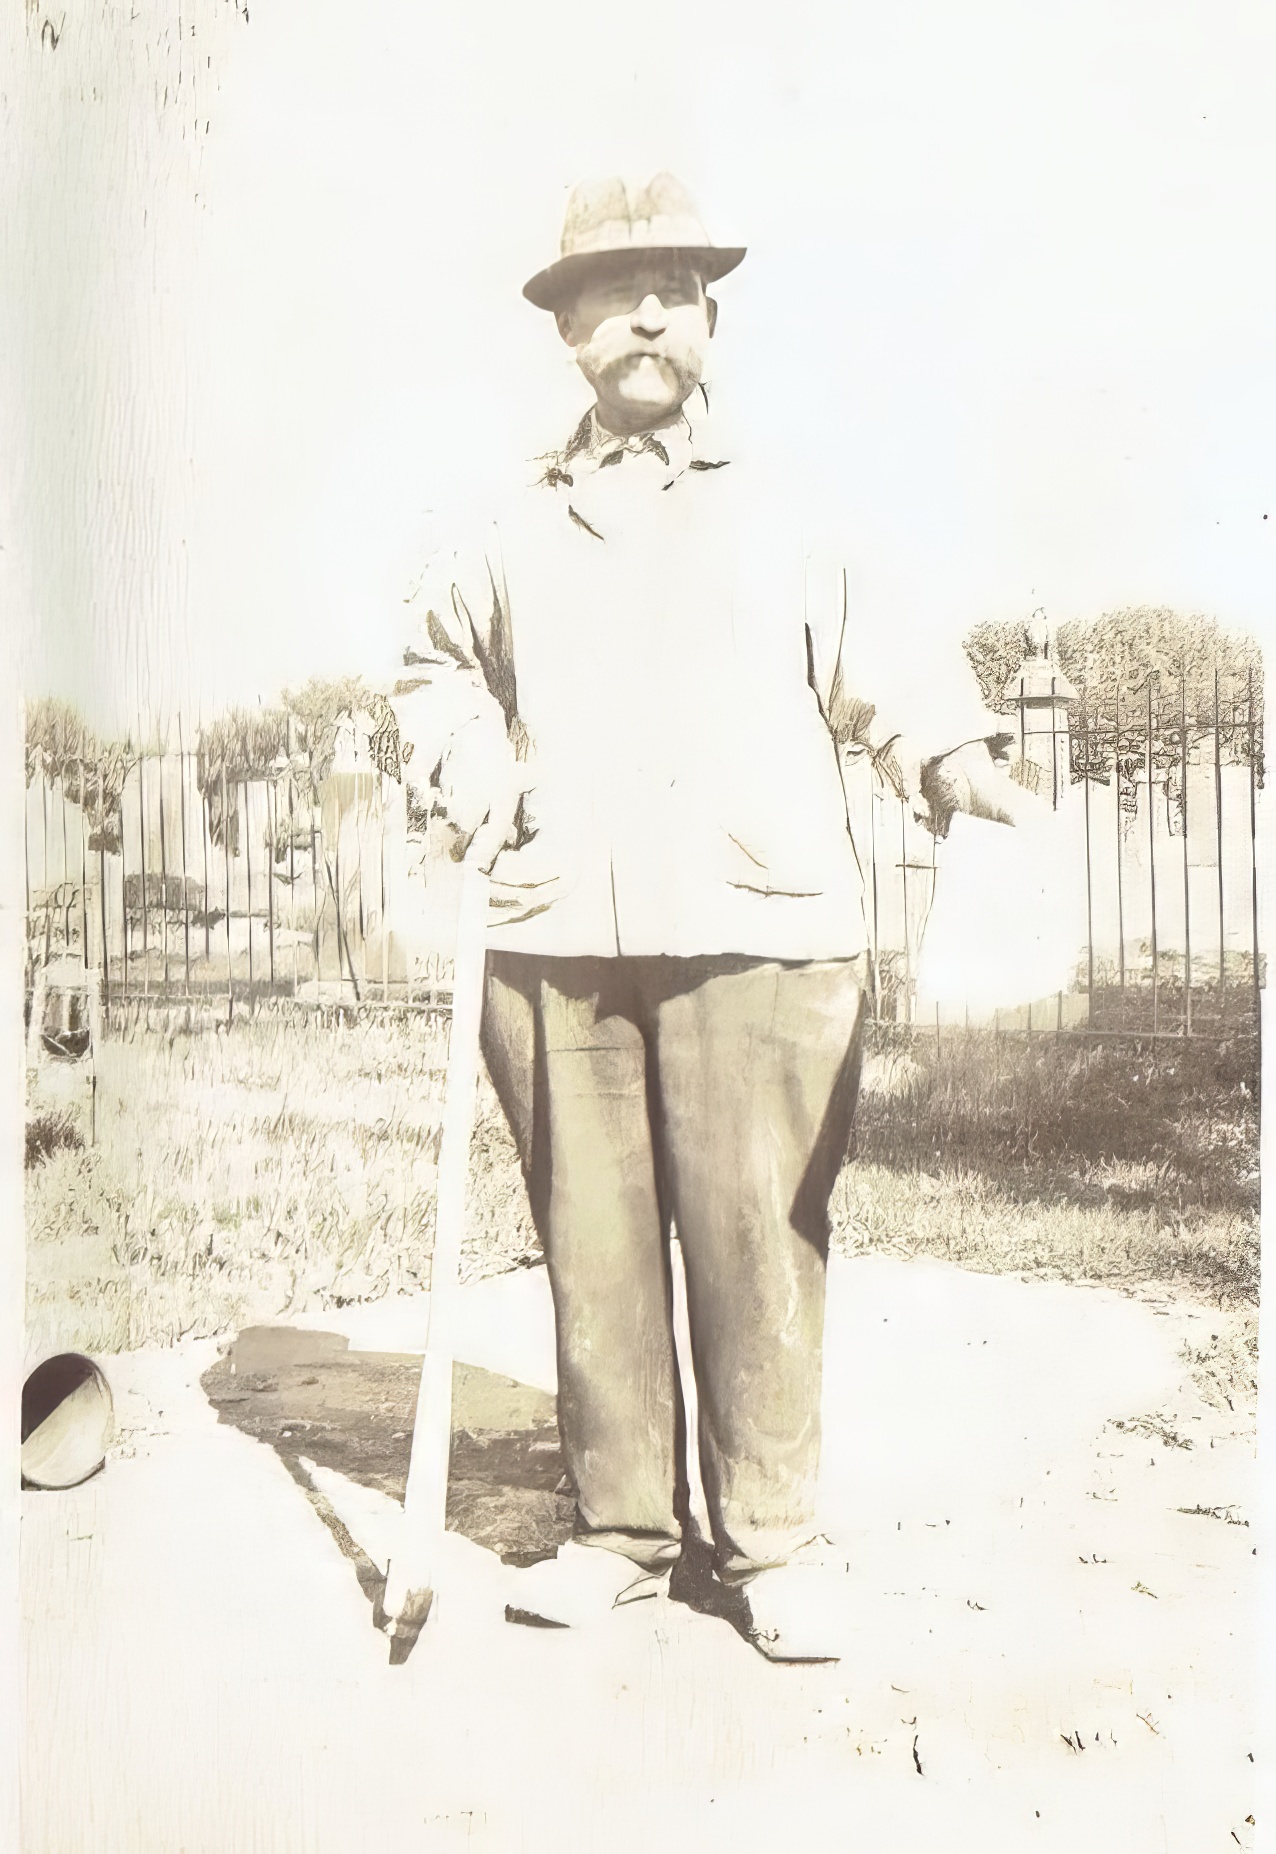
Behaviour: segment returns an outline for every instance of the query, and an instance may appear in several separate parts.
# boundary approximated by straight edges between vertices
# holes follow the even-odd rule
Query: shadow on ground
[[[404,1497],[421,1361],[418,1355],[352,1351],[345,1335],[280,1326],[247,1327],[199,1382],[220,1420],[273,1449],[350,1560],[365,1597],[376,1607],[384,1588],[384,1577],[301,1464],[302,1457],[396,1501]],[[576,1496],[563,1462],[553,1394],[475,1366],[457,1363],[453,1370],[453,1426],[447,1510],[448,1527],[514,1565],[528,1565],[553,1554],[573,1533]],[[688,1520],[671,1590],[674,1599],[739,1624],[740,1598],[717,1583],[710,1548],[693,1522]]]
[[[415,1355],[351,1351],[344,1335],[261,1325],[242,1331],[227,1354],[205,1373],[200,1384],[221,1420],[272,1448],[317,1507],[357,1567],[363,1557],[299,1463],[302,1456],[397,1501],[403,1501],[421,1360]],[[572,1530],[574,1499],[561,1454],[552,1394],[470,1365],[456,1364],[453,1379],[453,1428],[447,1525],[511,1563],[526,1564],[553,1553]]]

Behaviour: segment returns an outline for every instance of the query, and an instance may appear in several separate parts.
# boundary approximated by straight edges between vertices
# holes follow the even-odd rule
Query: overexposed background
[[[521,282],[554,254],[565,192],[581,174],[671,166],[697,193],[713,237],[750,245],[744,268],[723,283],[714,370],[772,443],[802,454],[845,508],[857,612],[864,623],[904,621],[933,646],[935,674],[970,622],[1046,608],[1055,621],[1130,603],[1164,603],[1259,627],[1276,591],[1276,392],[1270,256],[1271,90],[1276,24],[1268,7],[1089,0],[1055,11],[1004,0],[768,9],[659,0],[637,12],[387,0],[72,1],[62,11],[12,10],[8,125],[18,187],[4,354],[17,461],[5,512],[5,592],[25,636],[29,688],[68,695],[103,729],[145,726],[156,713],[273,696],[281,683],[380,659],[429,508],[558,438],[581,398],[550,320],[520,299]]]

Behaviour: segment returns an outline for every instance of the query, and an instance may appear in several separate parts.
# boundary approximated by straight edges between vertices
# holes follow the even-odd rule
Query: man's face
[[[623,253],[614,260],[601,258],[591,267],[572,304],[558,312],[558,326],[595,393],[607,428],[623,432],[641,431],[671,421],[700,380],[716,316],[716,304],[706,297],[700,276],[689,265],[668,259],[637,261]]]

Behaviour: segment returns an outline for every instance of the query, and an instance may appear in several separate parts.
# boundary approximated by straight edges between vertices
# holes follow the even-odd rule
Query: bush
[[[25,1168],[30,1169],[42,1163],[58,1150],[77,1150],[83,1147],[84,1141],[72,1115],[64,1109],[34,1115],[27,1123],[25,1133]]]

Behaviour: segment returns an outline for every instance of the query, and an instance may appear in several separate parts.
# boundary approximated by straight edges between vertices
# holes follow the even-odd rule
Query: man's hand
[[[462,725],[450,738],[430,776],[431,812],[446,822],[452,856],[458,861],[471,857],[481,869],[489,871],[501,849],[519,840],[523,796],[533,780],[530,762],[518,758],[496,704]],[[418,779],[425,769],[412,768]]]
[[[969,742],[948,753],[927,760],[921,768],[920,793],[929,810],[929,825],[940,838],[947,836],[952,817],[958,812],[1013,826],[1029,820],[1039,809],[1039,802],[1006,775],[1007,750],[1013,740],[1012,734],[998,733],[979,741]]]

